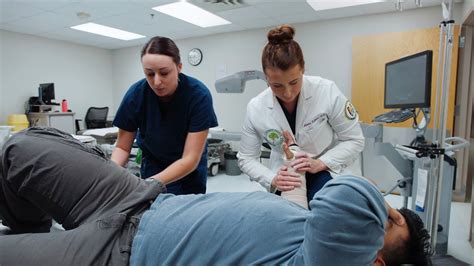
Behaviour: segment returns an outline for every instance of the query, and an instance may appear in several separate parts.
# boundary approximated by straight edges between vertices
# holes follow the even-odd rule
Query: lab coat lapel
[[[302,88],[300,94],[298,98],[297,111],[296,115],[295,130],[296,132],[300,132],[303,128],[304,123],[304,119],[306,116],[306,114],[310,108],[312,104],[312,98],[311,87],[307,84],[306,84],[304,76],[303,77],[303,81]]]
[[[272,101],[268,104],[271,104],[270,109],[271,109],[272,117],[277,125],[279,126],[281,131],[285,130],[291,133],[292,135],[292,132],[288,122],[285,116],[281,106],[278,101],[275,95],[272,92]]]

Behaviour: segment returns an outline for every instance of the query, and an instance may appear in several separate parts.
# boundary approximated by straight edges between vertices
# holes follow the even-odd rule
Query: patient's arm
[[[382,248],[384,239],[384,225],[388,215],[384,199],[376,187],[364,179],[350,176],[344,176],[336,179],[327,184],[325,188],[318,192],[310,203],[311,213],[305,224],[305,236],[304,243],[300,250],[304,264],[311,265],[370,265],[375,259],[378,250]]]

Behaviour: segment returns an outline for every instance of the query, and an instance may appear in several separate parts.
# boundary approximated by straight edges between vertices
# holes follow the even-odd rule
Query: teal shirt
[[[384,227],[387,216],[383,197],[373,185],[358,177],[345,176],[337,178],[329,182],[318,192],[310,203],[311,210],[306,210],[278,196],[265,192],[239,193],[212,193],[204,195],[188,195],[176,196],[169,194],[160,195],[149,210],[144,213],[132,245],[131,265],[246,265],[251,264],[324,265],[370,265],[375,259],[377,251],[383,247]]]

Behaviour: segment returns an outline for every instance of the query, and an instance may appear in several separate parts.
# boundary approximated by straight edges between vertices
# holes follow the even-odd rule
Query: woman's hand
[[[294,159],[294,155],[292,151],[289,148],[290,145],[295,144],[295,142],[293,138],[289,132],[285,130],[282,132],[283,138],[284,136],[284,141],[282,144],[283,154],[284,152],[286,160],[290,160]]]
[[[305,152],[299,152],[295,154],[295,160],[290,163],[290,166],[294,168],[297,172],[303,172],[316,173],[325,170],[329,169],[328,168],[321,160],[311,158],[309,154]]]
[[[284,130],[283,132],[282,130],[282,134],[284,138],[284,145],[285,143],[288,147],[289,146],[293,144],[297,144],[296,143],[294,139],[290,133],[288,131]]]
[[[301,179],[298,173],[293,172],[289,172],[287,167],[286,166],[282,166],[275,177],[273,178],[272,182],[272,186],[277,188],[280,191],[289,191],[301,186]]]

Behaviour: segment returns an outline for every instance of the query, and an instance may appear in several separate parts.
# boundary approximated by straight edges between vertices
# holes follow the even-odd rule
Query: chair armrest
[[[80,125],[80,121],[82,121],[82,119],[75,119],[76,135],[81,135],[84,130],[81,129]]]

